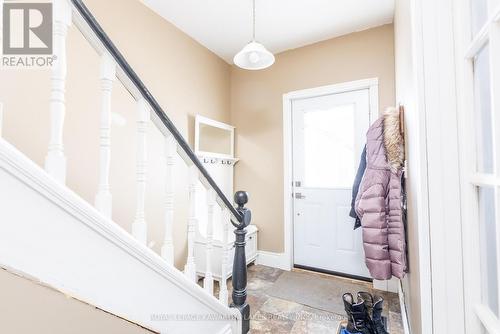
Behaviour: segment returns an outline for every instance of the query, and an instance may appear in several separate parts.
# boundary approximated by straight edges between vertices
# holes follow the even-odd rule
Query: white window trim
[[[378,86],[378,78],[366,79],[336,84],[307,89],[290,92],[283,95],[283,141],[284,163],[284,255],[284,269],[289,270],[293,267],[293,220],[292,216],[293,206],[293,188],[292,184],[293,180],[292,165],[293,167],[292,152],[292,119],[291,115],[292,109],[292,101],[298,99],[309,98],[346,92],[365,89],[369,89],[370,109],[370,123],[373,121],[379,109]]]
[[[497,137],[500,133],[500,120],[498,116],[500,109],[497,93],[495,97],[495,91],[500,84],[500,68],[496,59],[500,53],[500,27],[494,25],[500,20],[500,4],[491,12],[488,19],[479,32],[475,34],[474,39],[470,42],[470,5],[469,0],[460,0],[454,5],[457,84],[458,108],[459,127],[462,131],[459,137],[461,175],[462,227],[464,286],[465,329],[467,333],[480,333],[482,324],[489,333],[500,333],[500,323],[497,318],[489,308],[482,304],[481,296],[480,259],[479,231],[477,187],[482,186],[494,186],[498,202],[498,191],[500,185],[499,170],[499,148],[495,144],[495,131]],[[492,74],[491,83],[493,137],[493,153],[495,161],[495,176],[476,172],[476,158],[474,122],[473,69],[472,60],[486,43],[490,43],[490,70]],[[500,221],[497,202],[496,208],[497,212],[497,262],[499,257],[500,235],[498,229]],[[494,35],[494,43],[490,38]],[[500,272],[500,263],[498,269]]]

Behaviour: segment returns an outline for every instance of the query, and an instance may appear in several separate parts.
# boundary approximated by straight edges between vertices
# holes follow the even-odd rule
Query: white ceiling
[[[256,39],[263,44],[273,53],[277,53],[349,33],[393,22],[394,0],[256,0]],[[230,63],[233,57],[245,44],[251,40],[252,32],[252,0],[143,0],[145,4],[197,41]]]

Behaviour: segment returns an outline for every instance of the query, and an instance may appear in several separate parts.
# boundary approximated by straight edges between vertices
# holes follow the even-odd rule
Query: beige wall
[[[26,334],[30,333],[43,334],[99,334],[103,333],[110,334],[144,334],[153,332],[75,299],[67,297],[63,294],[50,288],[38,284],[33,281],[13,274],[0,267],[0,284],[1,288],[0,299],[0,333]]]
[[[236,128],[237,137],[236,154],[241,160],[236,166],[235,188],[249,191],[250,195],[249,207],[253,210],[253,221],[259,228],[259,250],[278,252],[284,251],[283,232],[283,184],[282,95],[291,91],[344,82],[375,77],[379,78],[380,110],[395,104],[394,81],[394,37],[392,24],[379,27],[343,36],[279,54],[274,65],[266,70],[253,72],[232,68],[231,75],[231,122]]]
[[[86,0],[85,2],[109,35],[183,134],[192,142],[194,125],[194,115],[198,113],[225,122],[229,121],[230,67],[222,60],[136,0]],[[68,59],[67,106],[64,141],[68,167],[67,185],[88,201],[93,204],[98,182],[98,138],[100,101],[99,96],[99,59],[94,51],[75,27],[71,27],[68,36]],[[42,167],[49,141],[49,71],[0,70],[0,101],[4,102],[4,137]],[[113,110],[127,120],[125,126],[112,125],[111,191],[113,196],[113,220],[129,231],[134,218],[135,202],[135,185],[136,111],[133,99],[120,84],[116,83],[113,90],[112,105]],[[149,240],[155,242],[154,250],[159,253],[163,238],[164,188],[165,162],[163,156],[163,139],[152,124],[149,129],[148,142],[149,159],[146,212],[146,218],[149,225]],[[176,264],[180,269],[185,263],[187,212],[187,170],[179,159],[176,168],[176,194],[174,238],[176,254]]]

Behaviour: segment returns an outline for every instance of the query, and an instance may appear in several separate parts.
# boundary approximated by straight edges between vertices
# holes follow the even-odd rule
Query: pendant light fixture
[[[243,49],[234,56],[233,62],[239,67],[243,69],[252,70],[260,70],[269,67],[274,63],[275,59],[274,55],[270,52],[260,43],[256,41],[255,36],[255,21],[256,19],[255,0],[253,0],[253,37],[251,42],[246,45]]]

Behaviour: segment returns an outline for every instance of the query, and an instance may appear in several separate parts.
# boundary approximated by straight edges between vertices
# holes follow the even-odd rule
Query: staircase
[[[251,212],[245,206],[249,198],[245,192],[237,192],[235,196],[236,208],[226,197],[195,155],[184,138],[81,0],[53,0],[54,31],[53,36],[55,62],[51,70],[50,107],[51,120],[50,139],[44,170],[1,137],[2,112],[0,103],[0,252],[0,266],[18,274],[33,278],[58,290],[158,333],[246,333],[249,329],[249,307],[246,300],[245,228],[250,224]],[[74,24],[100,57],[100,80],[101,84],[99,185],[94,203],[88,203],[65,185],[67,167],[63,141],[65,109],[66,57],[66,39],[68,27]],[[137,198],[131,234],[112,221],[112,208],[113,196],[110,189],[111,125],[112,116],[111,95],[115,80],[123,85],[133,98],[137,111],[136,173],[135,177]],[[204,274],[203,288],[198,286],[194,254],[195,234],[197,225],[196,206],[196,194],[199,181],[207,191],[207,230],[212,231],[214,224],[222,224],[225,230],[234,224],[236,236],[232,283],[232,304],[228,305],[228,289],[225,278],[220,281],[220,292],[214,297],[214,281],[211,269],[212,238],[208,236],[206,246],[206,270]],[[164,136],[166,165],[165,204],[164,221],[166,230],[160,255],[147,246],[148,228],[145,216],[147,145],[146,129],[150,120]],[[187,222],[187,256],[183,272],[175,268],[172,230],[174,222],[174,161],[178,154],[189,170],[189,218]],[[213,212],[217,205],[222,211],[220,222],[215,222]],[[222,266],[226,268],[230,250],[225,247]],[[154,179],[154,175],[147,175],[148,179]]]

